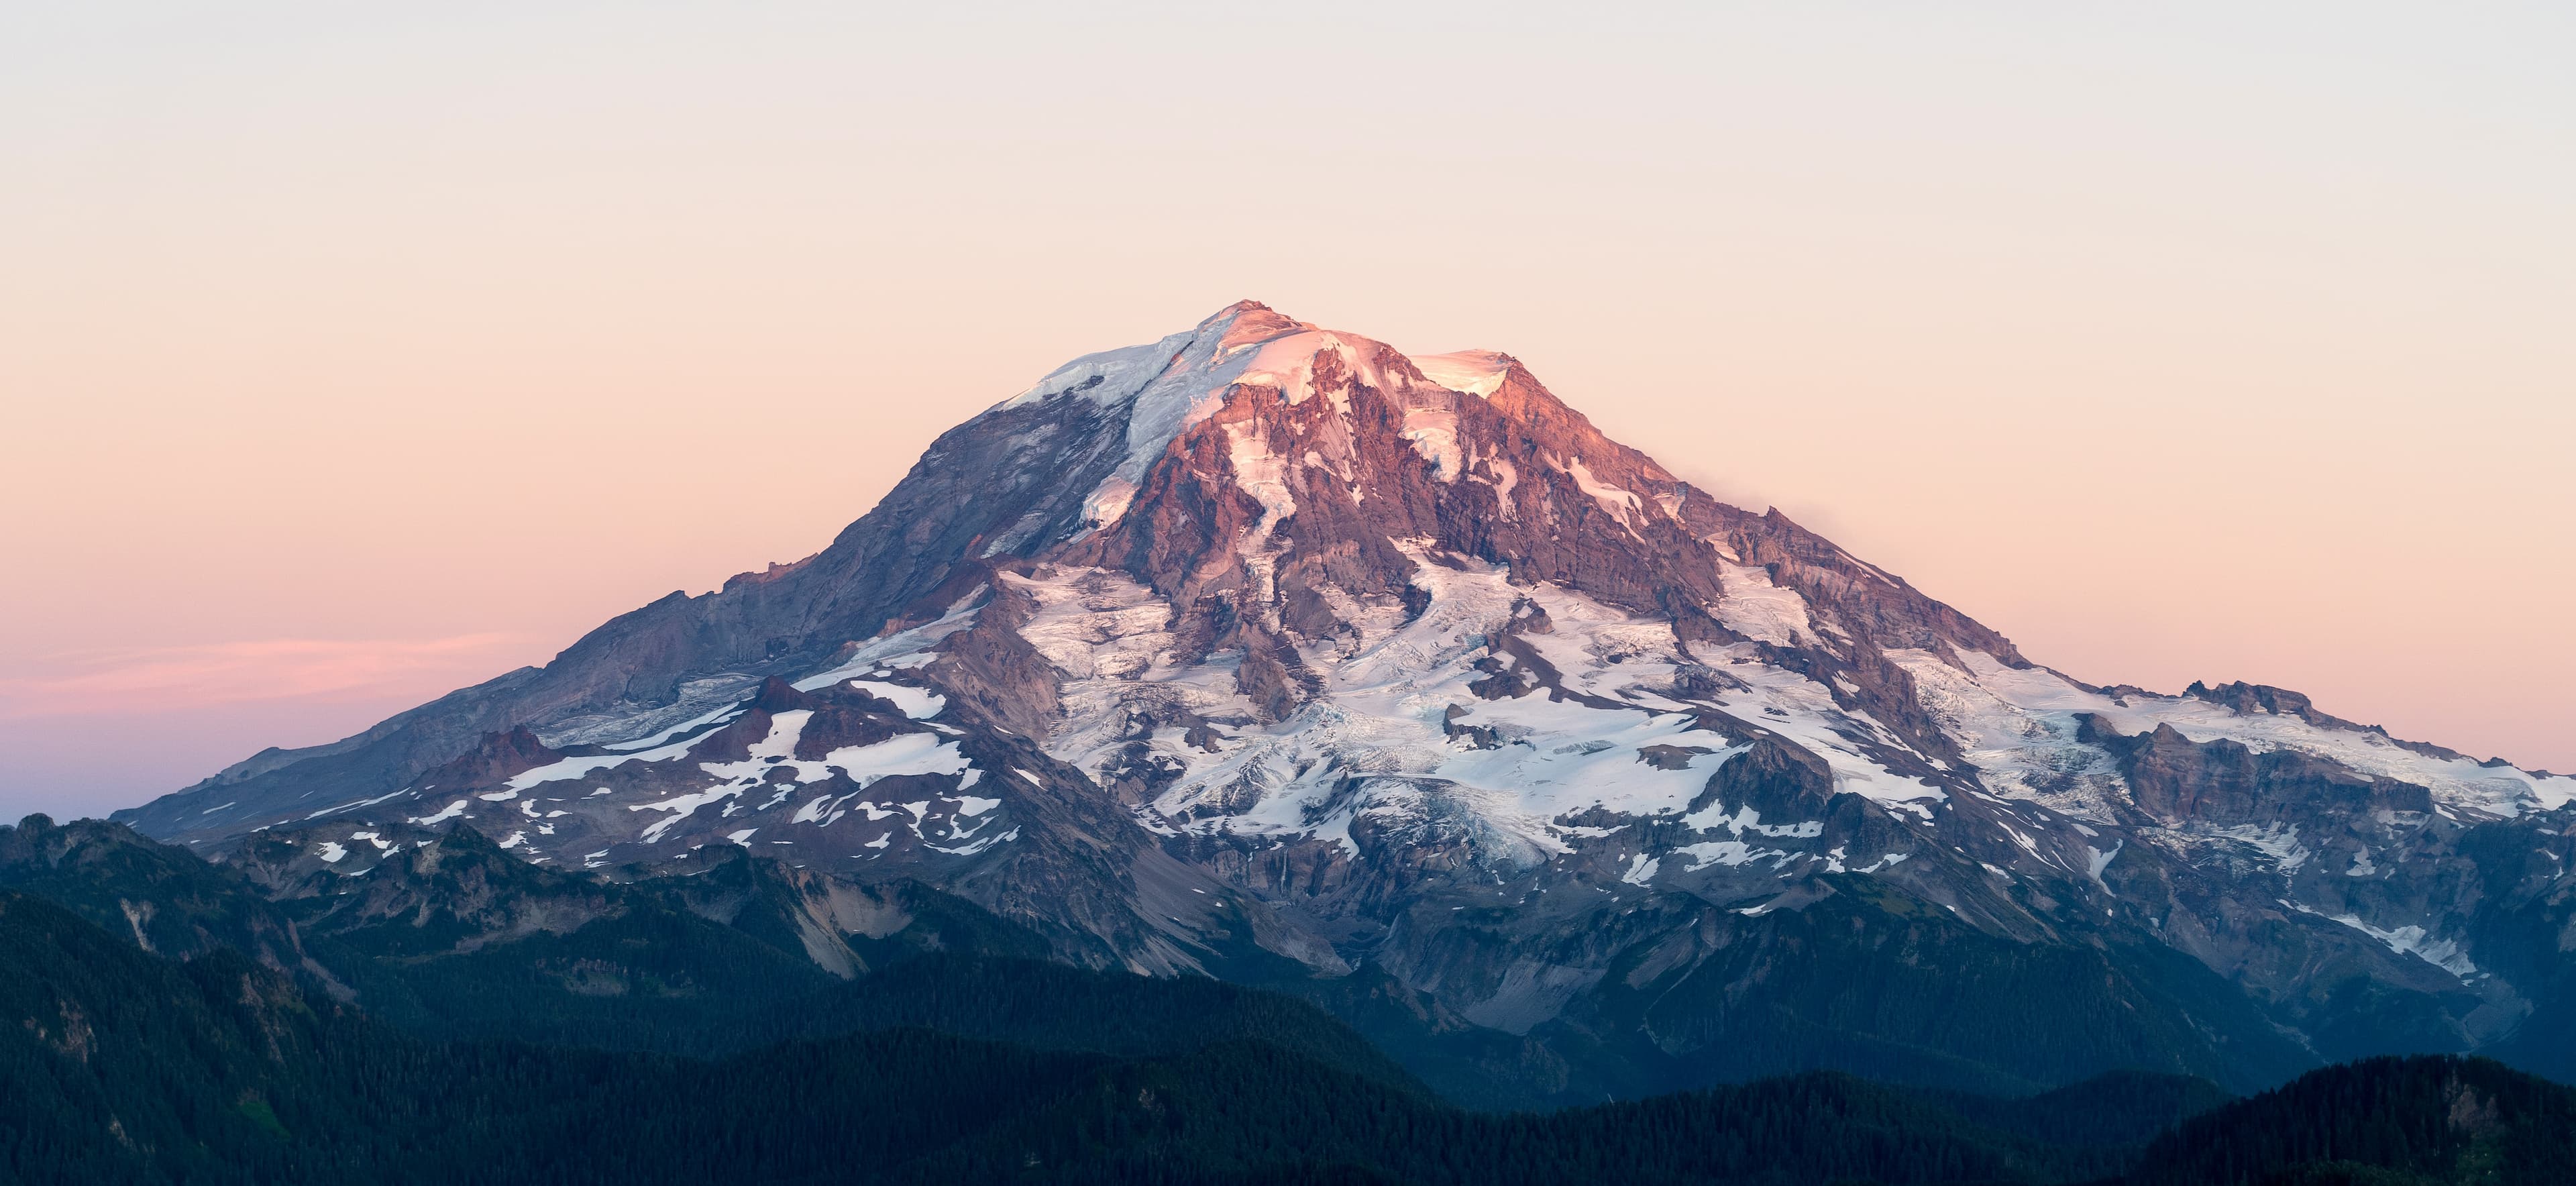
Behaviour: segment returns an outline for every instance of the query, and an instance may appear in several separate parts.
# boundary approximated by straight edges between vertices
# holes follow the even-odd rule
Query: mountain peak
[[[1262,302],[1246,299],[1227,306],[1200,323],[1201,333],[1212,327],[1221,328],[1220,348],[1265,340],[1284,334],[1315,327],[1283,315]]]
[[[1624,993],[1686,1003],[1664,974],[1752,985],[1769,973],[1729,962],[1820,907],[1800,935],[1861,934],[1880,913],[1911,936],[1937,925],[1977,950],[2154,951],[2205,961],[2204,981],[2244,975],[2264,1000],[2322,999],[2327,971],[2421,992],[2407,1008],[2470,1029],[2529,1011],[2511,981],[2528,962],[2448,886],[2479,883],[2466,845],[2521,852],[2520,884],[2560,892],[2576,781],[2480,763],[2328,716],[2290,690],[2230,683],[2173,696],[2082,684],[2024,660],[2008,639],[1788,519],[1726,505],[1601,432],[1510,355],[1483,349],[1417,355],[1242,301],[1162,340],[1084,356],[940,437],[887,497],[813,558],[612,619],[547,665],[444,697],[337,745],[270,755],[125,816],[150,833],[212,843],[265,829],[340,878],[403,837],[469,820],[515,861],[692,870],[734,847],[785,858],[818,877],[917,878],[1041,930],[1066,958],[1160,972],[1218,969],[1252,948],[1325,972],[1367,965],[1469,1021],[1523,1033],[1566,1010],[1614,1026]],[[2038,990],[2120,979],[2043,964]],[[2146,1008],[2127,999],[2084,1006],[2095,1017]],[[2529,932],[2550,953],[2558,920]]]
[[[1496,351],[1472,349],[1441,354],[1408,356],[1413,366],[1430,381],[1446,388],[1480,397],[1490,397],[1500,388],[1511,369],[1520,364],[1510,355]]]

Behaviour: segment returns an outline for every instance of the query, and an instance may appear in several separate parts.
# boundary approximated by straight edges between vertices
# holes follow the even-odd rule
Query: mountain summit
[[[2002,636],[1785,518],[1727,506],[1602,433],[1505,353],[1414,355],[1243,301],[1161,341],[1082,357],[940,437],[885,500],[814,557],[621,615],[548,663],[459,691],[332,745],[264,754],[117,818],[220,856],[259,832],[261,858],[367,877],[421,829],[468,824],[524,860],[570,868],[669,870],[735,845],[830,881],[923,880],[1033,928],[1068,962],[1290,985],[1358,1019],[1399,1014],[1564,1099],[1620,1094],[1814,1066],[1998,1090],[2056,1084],[2117,1067],[2156,1067],[2258,1086],[2330,1057],[2484,1049],[2576,1064],[2576,988],[2555,953],[2570,923],[2576,780],[2468,758],[2325,715],[2295,692],[2237,684],[2170,695],[2082,682],[2029,662]]]

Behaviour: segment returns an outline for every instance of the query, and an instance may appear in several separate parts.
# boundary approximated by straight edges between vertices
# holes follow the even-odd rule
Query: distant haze
[[[158,5],[36,2],[0,18],[0,812],[101,813],[189,783],[268,744],[310,745],[554,651],[617,612],[820,548],[894,483],[934,435],[1079,354],[1170,334],[1241,296],[1416,352],[1505,349],[1606,430],[1730,501],[1781,510],[2010,636],[2033,658],[2093,682],[2261,681],[2307,691],[2325,711],[2520,765],[2576,770],[2576,219],[2576,9],[2367,5],[1961,6],[1367,6],[1054,8],[844,5]]]

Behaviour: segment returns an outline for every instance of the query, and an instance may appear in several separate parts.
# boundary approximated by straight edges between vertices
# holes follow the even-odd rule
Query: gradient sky
[[[1053,6],[705,4],[133,4],[20,0],[0,8],[0,812],[100,813],[188,783],[266,745],[324,742],[441,691],[545,658],[615,612],[815,550],[883,493],[935,434],[1078,354],[1169,334],[1240,296],[1415,351],[1506,349],[1609,431],[1734,502],[1776,505],[2083,679],[2157,687],[2239,678],[2307,690],[2328,711],[2522,765],[2576,770],[2576,14],[2568,5],[1673,5],[1583,13],[1558,5]]]

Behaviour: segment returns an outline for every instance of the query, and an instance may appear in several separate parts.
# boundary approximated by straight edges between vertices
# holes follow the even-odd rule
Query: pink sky
[[[1242,296],[1414,351],[1508,349],[1613,434],[1736,502],[1776,505],[2084,679],[2160,687],[2238,678],[2303,689],[2330,712],[2527,765],[2576,770],[2576,462],[2576,148],[2566,10],[2438,12],[2372,5],[2158,6],[2153,17],[2036,8],[1975,18],[1838,6],[1638,8],[1581,20],[1507,6],[1300,8],[1293,19],[1183,8],[1089,14],[975,8],[889,19],[827,7],[457,5],[420,18],[289,3],[206,17],[181,6],[78,4],[0,13],[0,506],[0,811],[99,812],[178,787],[269,744],[313,744],[557,649],[617,611],[817,549],[891,485],[932,436],[1079,353],[1156,338]]]

